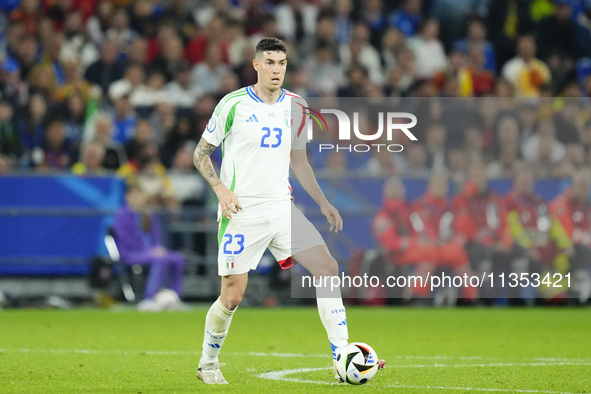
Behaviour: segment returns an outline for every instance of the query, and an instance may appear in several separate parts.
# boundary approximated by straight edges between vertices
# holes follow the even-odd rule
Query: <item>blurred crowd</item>
[[[424,195],[412,202],[407,200],[404,184],[396,177],[388,179],[384,187],[384,205],[372,220],[371,230],[378,243],[382,260],[378,262],[386,272],[391,273],[392,269],[422,278],[424,282],[411,282],[403,296],[409,299],[436,296],[429,283],[425,285],[429,277],[442,272],[459,277],[475,275],[483,281],[478,286],[465,281],[460,286],[456,281],[452,302],[459,297],[470,300],[493,298],[532,299],[537,296],[548,299],[569,297],[585,304],[591,297],[591,206],[589,200],[591,188],[591,172],[587,169],[577,170],[572,176],[572,185],[551,201],[546,201],[534,191],[535,177],[531,168],[523,167],[516,173],[512,190],[503,196],[489,188],[485,167],[480,161],[470,165],[468,178],[458,194],[450,198],[448,178],[442,173],[430,176],[428,188]],[[375,288],[373,297],[385,297],[384,289]]]
[[[226,93],[257,82],[252,63],[256,43],[264,36],[278,36],[287,43],[289,64],[285,87],[304,97],[484,97],[476,101],[477,119],[460,127],[434,115],[416,144],[407,146],[403,154],[374,154],[352,163],[340,157],[316,158],[315,167],[329,172],[346,170],[372,176],[424,176],[443,166],[460,181],[473,157],[484,157],[490,177],[512,177],[516,163],[525,161],[536,164],[537,176],[569,176],[577,168],[591,161],[591,129],[588,98],[591,94],[591,0],[494,0],[440,0],[5,0],[0,3],[0,174],[31,169],[38,171],[71,171],[79,175],[115,172],[123,176],[134,177],[155,202],[167,205],[204,202],[207,188],[192,166],[191,154],[215,106]],[[514,97],[527,97],[535,101],[517,102]],[[219,152],[213,156],[217,165],[222,158]],[[494,102],[493,96],[507,99]]]

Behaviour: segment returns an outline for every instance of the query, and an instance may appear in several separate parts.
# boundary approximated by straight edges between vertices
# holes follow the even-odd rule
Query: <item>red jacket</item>
[[[476,242],[488,246],[499,244],[509,247],[514,243],[506,224],[506,218],[504,205],[502,200],[495,192],[488,190],[483,193],[479,192],[474,184],[468,181],[462,191],[455,199],[453,204],[455,212],[454,231],[463,236],[465,241]]]
[[[417,234],[413,229],[410,220],[411,209],[408,203],[400,200],[386,199],[382,208],[374,217],[371,224],[372,232],[374,236],[385,250],[390,253],[403,253],[409,247],[411,240],[417,239]]]
[[[417,213],[421,221],[425,228],[422,233],[432,242],[445,242],[452,241],[454,237],[453,228],[454,215],[453,214],[453,203],[452,199],[446,197],[437,199],[431,193],[427,192],[413,204],[413,213]]]
[[[554,219],[558,220],[574,244],[579,244],[591,246],[591,229],[590,225],[591,221],[591,204],[587,202],[582,204],[573,198],[571,189],[567,189],[564,193],[553,200],[550,205],[550,212]]]

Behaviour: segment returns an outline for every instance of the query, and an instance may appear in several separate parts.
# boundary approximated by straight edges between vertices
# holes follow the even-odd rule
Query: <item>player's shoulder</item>
[[[287,99],[291,100],[291,103],[295,102],[305,108],[308,106],[307,101],[301,96],[297,94],[286,89],[282,89],[284,90],[284,94]]]
[[[228,111],[237,104],[241,101],[248,95],[247,88],[245,87],[234,91],[227,94],[221,99],[216,107],[215,111],[215,115],[219,115],[223,111]]]

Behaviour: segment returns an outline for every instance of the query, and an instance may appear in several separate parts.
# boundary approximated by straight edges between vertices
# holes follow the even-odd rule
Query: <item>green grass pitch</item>
[[[205,386],[195,375],[202,338],[206,307],[198,307],[188,312],[142,313],[131,311],[115,312],[92,310],[50,311],[28,310],[0,311],[0,393],[197,393],[208,392],[239,393],[329,393],[333,392],[442,393],[514,392],[519,393],[591,393],[591,314],[589,309],[457,309],[347,308],[350,340],[368,342],[388,364],[369,384],[362,386],[336,384],[332,375],[329,345],[315,308],[238,309],[220,358],[226,364],[223,370],[230,386]]]

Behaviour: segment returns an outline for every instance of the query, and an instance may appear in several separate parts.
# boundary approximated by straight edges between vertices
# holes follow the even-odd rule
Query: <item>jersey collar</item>
[[[253,100],[257,102],[264,103],[264,102],[261,98],[257,96],[252,88],[252,85],[246,88],[246,90],[248,94]],[[285,99],[286,93],[285,89],[281,88],[282,91],[277,101],[277,103],[281,102]]]

